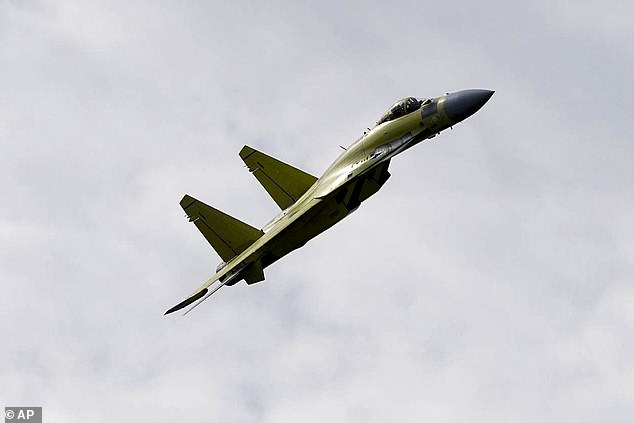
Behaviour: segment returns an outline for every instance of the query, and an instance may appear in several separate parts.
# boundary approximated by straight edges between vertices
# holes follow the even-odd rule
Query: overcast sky
[[[44,422],[182,421],[193,422],[383,422],[388,421],[475,422],[623,422],[634,416],[634,139],[633,133],[634,7],[627,1],[333,2],[220,2],[40,1],[0,0],[0,337],[0,406],[43,406]],[[430,97],[468,87],[497,91],[483,109],[460,125],[392,160],[390,181],[349,218],[268,269],[263,283],[225,288],[187,316],[162,314],[210,277],[220,260],[177,204],[185,192],[259,228],[279,211],[236,154],[245,143],[317,176],[397,99],[407,96]]]

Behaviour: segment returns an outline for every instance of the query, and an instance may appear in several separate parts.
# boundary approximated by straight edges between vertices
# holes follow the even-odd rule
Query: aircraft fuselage
[[[417,111],[378,125],[358,139],[335,160],[313,186],[294,204],[288,209],[283,211],[272,221],[273,225],[264,228],[266,239],[262,242],[268,246],[259,250],[265,267],[292,251],[302,246],[308,241],[340,221],[358,208],[360,204],[379,190],[391,175],[387,169],[390,159],[424,140],[434,137],[460,120],[453,120],[444,110],[445,100],[453,94],[447,94],[427,101]],[[480,95],[488,100],[493,92],[481,90],[473,90],[476,97]],[[483,98],[474,98],[478,110]],[[251,259],[260,254],[255,254]]]
[[[377,192],[389,178],[388,166],[393,157],[465,119],[481,108],[494,93],[487,90],[465,90],[422,101],[410,97],[394,105],[375,126],[342,152],[317,181],[298,199],[262,228],[262,235],[243,251],[224,264],[212,278],[183,302],[171,309],[168,313],[184,307],[198,300],[204,300],[207,290],[215,281],[220,281],[221,285],[232,285],[243,279],[250,284],[264,279],[263,269],[306,243],[344,218],[359,207],[361,203]]]

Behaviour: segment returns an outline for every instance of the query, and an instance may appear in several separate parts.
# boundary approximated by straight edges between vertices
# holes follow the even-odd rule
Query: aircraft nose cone
[[[443,107],[445,112],[450,119],[456,123],[460,122],[473,114],[477,111],[490,99],[494,92],[490,90],[476,89],[468,89],[449,94],[445,98]]]

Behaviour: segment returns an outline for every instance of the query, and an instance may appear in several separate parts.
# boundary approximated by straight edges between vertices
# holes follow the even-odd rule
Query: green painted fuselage
[[[304,193],[260,230],[258,237],[252,243],[221,265],[216,274],[185,300],[167,312],[170,313],[204,298],[213,283],[232,285],[241,280],[253,283],[264,279],[263,269],[278,260],[343,219],[359,207],[362,202],[377,192],[390,177],[388,167],[392,158],[420,142],[433,137],[474,113],[490,98],[493,92],[484,90],[466,90],[432,99],[419,100],[410,97],[395,104],[377,123],[374,127],[348,147]],[[253,164],[252,172],[259,172],[266,162]]]
[[[379,190],[389,177],[388,166],[391,158],[418,143],[435,135],[454,124],[443,112],[444,96],[430,101],[424,107],[437,109],[423,118],[423,112],[414,112],[376,126],[357,140],[334,161],[317,181],[295,204],[283,211],[269,224],[263,228],[265,235],[253,245],[254,249],[245,256],[246,261],[261,259],[265,267],[297,248],[343,219],[357,208],[361,203]]]

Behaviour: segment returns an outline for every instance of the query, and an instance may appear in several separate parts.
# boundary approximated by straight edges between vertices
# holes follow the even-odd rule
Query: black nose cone
[[[465,119],[473,114],[477,111],[490,99],[494,92],[490,90],[474,89],[469,89],[456,92],[447,95],[444,101],[443,107],[446,114],[453,122],[457,123]]]

